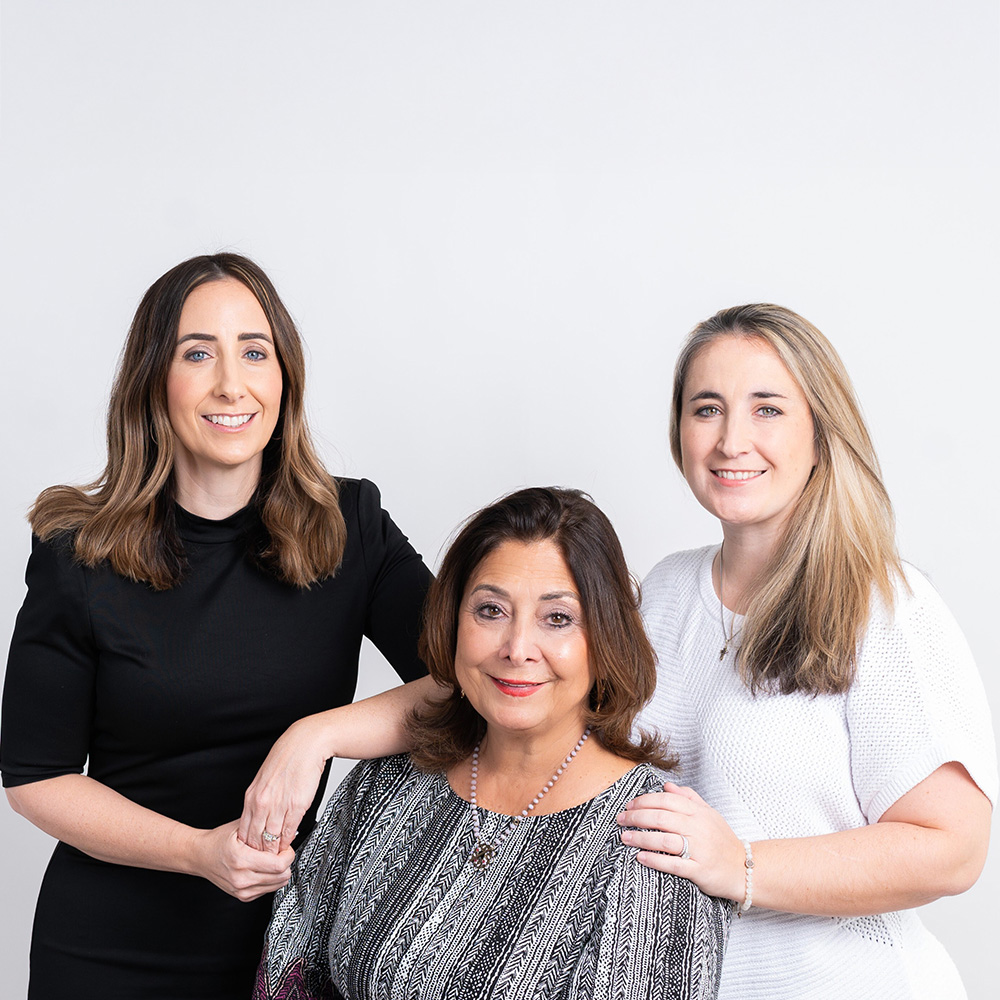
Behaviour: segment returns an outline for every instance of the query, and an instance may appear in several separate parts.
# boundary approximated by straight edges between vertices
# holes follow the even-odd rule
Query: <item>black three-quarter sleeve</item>
[[[6,670],[0,731],[0,768],[6,788],[71,773],[81,773],[87,760],[93,715],[97,656],[88,609],[85,572],[73,559],[70,539],[64,537],[47,544],[34,537],[26,572],[27,594],[17,617]]]
[[[367,479],[357,482],[357,528],[361,542],[369,595],[364,630],[404,681],[410,681],[427,673],[426,668],[415,652],[422,624],[423,604],[432,577],[421,557],[382,507],[379,489]]]

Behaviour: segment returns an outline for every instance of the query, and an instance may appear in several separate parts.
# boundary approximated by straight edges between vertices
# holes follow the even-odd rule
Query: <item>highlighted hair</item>
[[[173,434],[167,412],[166,383],[183,303],[195,288],[212,281],[236,279],[256,296],[270,325],[282,374],[281,410],[274,435],[263,451],[260,483],[251,502],[259,509],[264,531],[252,544],[251,555],[278,578],[299,588],[333,575],[342,559],[347,530],[339,505],[336,481],[326,472],[311,442],[304,411],[304,360],[301,340],[293,322],[264,271],[249,259],[232,253],[195,257],[174,267],[155,282],[144,295],[131,324],[110,397],[107,422],[107,464],[99,479],[83,486],[59,485],[42,491],[28,515],[34,532],[44,540],[63,532],[74,532],[75,555],[90,568],[107,559],[117,574],[164,591],[180,583],[187,564],[174,519]]]
[[[854,680],[858,647],[869,620],[872,600],[878,597],[890,608],[894,600],[894,581],[904,579],[895,542],[893,509],[883,484],[878,460],[849,376],[834,348],[818,329],[794,312],[776,305],[752,304],[723,310],[694,328],[683,346],[675,368],[670,428],[671,453],[683,472],[680,421],[685,380],[692,361],[704,347],[723,336],[761,340],[773,349],[806,395],[815,428],[818,462],[786,525],[774,555],[756,581],[742,633],[744,638],[736,661],[750,690],[804,691],[815,694],[845,692]]]

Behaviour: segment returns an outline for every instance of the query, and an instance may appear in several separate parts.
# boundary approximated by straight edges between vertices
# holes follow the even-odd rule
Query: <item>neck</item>
[[[503,729],[497,726],[489,726],[480,747],[480,766],[508,774],[524,775],[526,779],[548,778],[561,760],[575,745],[582,735],[585,725],[582,720],[574,720],[540,733],[525,733]]]
[[[739,614],[745,614],[755,587],[760,579],[762,573],[770,563],[780,540],[780,528],[755,526],[750,528],[723,523],[724,544],[713,565],[713,581],[716,593],[726,608]]]
[[[194,515],[215,520],[224,519],[247,505],[256,490],[260,475],[260,463],[244,463],[234,468],[213,466],[208,468],[201,467],[179,456],[174,465],[175,497],[180,506]]]

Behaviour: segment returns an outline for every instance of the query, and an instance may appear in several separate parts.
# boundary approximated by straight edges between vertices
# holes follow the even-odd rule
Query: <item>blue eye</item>
[[[245,357],[252,361],[258,361],[265,360],[267,356],[264,351],[256,348],[251,348],[246,352]]]
[[[195,361],[200,361],[210,356],[207,351],[200,349],[188,351],[184,356],[184,360]]]

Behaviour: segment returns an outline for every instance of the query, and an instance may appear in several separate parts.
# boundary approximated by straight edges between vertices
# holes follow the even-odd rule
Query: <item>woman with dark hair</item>
[[[370,635],[405,680],[424,673],[416,651],[420,612],[431,574],[380,506],[378,490],[368,481],[335,480],[323,469],[310,440],[303,409],[304,367],[300,336],[269,279],[253,262],[232,253],[193,258],[168,271],[147,290],[133,320],[110,399],[105,472],[88,487],[56,486],[41,493],[30,514],[35,539],[27,573],[28,592],[14,631],[5,683],[0,767],[12,807],[59,840],[42,885],[34,924],[30,997],[235,998],[249,995],[273,891],[287,881],[296,827],[308,834],[317,805],[304,804],[295,827],[263,815],[260,829],[237,836],[244,792],[275,739],[296,719],[353,698],[361,637]]]
[[[299,853],[290,883],[278,897],[254,996],[307,998],[413,996],[436,998],[606,998],[715,997],[730,907],[703,894],[691,883],[640,866],[619,840],[618,813],[634,795],[663,784],[664,747],[656,737],[632,732],[636,714],[655,689],[655,665],[619,542],[607,518],[582,494],[571,490],[527,489],[511,495],[473,515],[452,543],[428,598],[420,651],[443,695],[409,717],[410,754],[360,763],[336,792],[312,837]]]

